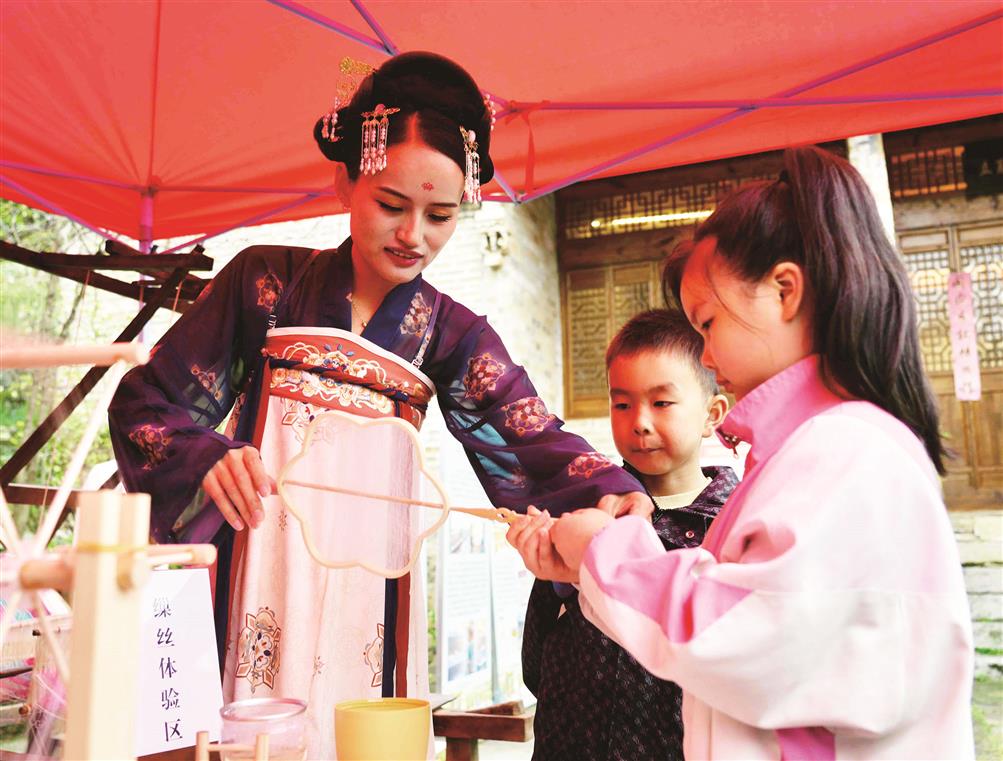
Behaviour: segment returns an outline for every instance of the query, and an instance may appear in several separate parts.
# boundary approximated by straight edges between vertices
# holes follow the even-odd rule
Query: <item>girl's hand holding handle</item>
[[[556,552],[550,534],[550,529],[556,522],[547,511],[541,512],[533,506],[529,506],[527,513],[511,524],[505,538],[520,554],[528,570],[540,579],[570,583],[577,582],[577,573],[571,571]]]
[[[555,548],[566,567],[578,577],[581,563],[589,544],[596,535],[616,519],[609,513],[599,509],[589,508],[565,514],[560,517],[550,531]]]

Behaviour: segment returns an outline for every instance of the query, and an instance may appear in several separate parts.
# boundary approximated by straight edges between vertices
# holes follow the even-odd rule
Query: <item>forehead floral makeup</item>
[[[432,182],[427,181],[422,183],[421,188],[427,191],[431,191],[434,190],[434,186]]]

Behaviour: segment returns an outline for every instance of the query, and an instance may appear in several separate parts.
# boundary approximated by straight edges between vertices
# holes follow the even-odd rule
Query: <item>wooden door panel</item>
[[[947,445],[956,455],[948,464],[948,474],[944,480],[945,498],[950,509],[972,509],[999,508],[1003,503],[1003,294],[1003,222],[992,220],[980,224],[901,232],[899,239],[918,307],[920,341],[925,364],[937,397]],[[973,294],[977,318],[982,393],[979,401],[961,402],[955,396],[946,295],[949,272],[967,272],[972,275]]]

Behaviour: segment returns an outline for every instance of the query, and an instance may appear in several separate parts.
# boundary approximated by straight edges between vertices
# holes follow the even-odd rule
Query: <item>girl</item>
[[[492,502],[519,509],[539,500],[555,511],[599,503],[615,512],[648,503],[639,483],[561,427],[485,320],[436,290],[420,277],[455,230],[461,199],[491,178],[490,113],[472,77],[453,62],[429,53],[408,53],[389,60],[362,82],[350,103],[318,120],[313,135],[325,156],[337,163],[336,188],[351,217],[351,237],[338,248],[320,252],[288,247],[251,247],[237,256],[161,341],[151,362],[127,375],[109,412],[116,454],[127,488],[152,494],[152,534],[159,541],[213,541],[220,548],[215,597],[226,700],[273,696],[308,700],[308,758],[334,757],[333,705],[340,700],[396,695],[422,698],[428,692],[425,600],[417,576],[389,581],[359,569],[328,571],[309,558],[298,528],[273,493],[271,478],[299,450],[307,423],[332,408],[368,417],[397,416],[419,427],[432,394],[437,394],[450,431],[459,439]],[[375,509],[323,492],[297,491],[327,555],[344,560],[364,555],[384,566],[401,567],[401,552],[409,553],[418,528],[419,510]],[[310,449],[309,472],[297,471],[296,478],[400,493],[415,492],[418,479],[399,439],[374,440],[369,428],[365,434],[331,436]],[[227,436],[212,430],[237,403]],[[211,502],[196,497],[200,485]]]
[[[685,750],[688,758],[962,759],[974,756],[970,701],[973,661],[969,614],[960,563],[938,482],[945,465],[934,400],[921,365],[913,300],[905,269],[883,232],[873,200],[858,173],[844,161],[813,147],[787,151],[781,180],[747,186],[725,199],[666,270],[666,283],[705,340],[703,362],[739,401],[720,429],[725,443],[749,442],[746,475],[698,548],[665,552],[649,523],[629,516],[619,521],[590,509],[563,517],[548,531],[565,563],[578,572],[588,616],[656,675],[679,683],[684,691]]]

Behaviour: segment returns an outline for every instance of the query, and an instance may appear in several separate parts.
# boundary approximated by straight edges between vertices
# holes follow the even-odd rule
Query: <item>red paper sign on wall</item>
[[[980,369],[971,275],[967,273],[950,273],[948,281],[948,310],[956,397],[962,401],[978,401],[981,395]]]

